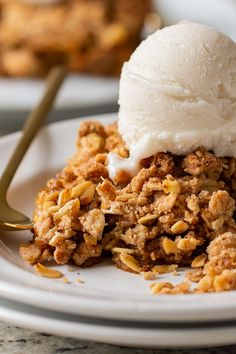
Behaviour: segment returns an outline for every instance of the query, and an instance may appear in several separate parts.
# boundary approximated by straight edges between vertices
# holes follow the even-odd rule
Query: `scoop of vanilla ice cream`
[[[175,154],[185,154],[201,146],[214,151],[217,156],[236,156],[236,44],[226,36],[205,25],[187,22],[183,22],[157,31],[142,42],[133,54],[128,62],[124,64],[120,81],[119,104],[119,130],[129,149],[133,160],[140,160],[161,151],[168,151]]]

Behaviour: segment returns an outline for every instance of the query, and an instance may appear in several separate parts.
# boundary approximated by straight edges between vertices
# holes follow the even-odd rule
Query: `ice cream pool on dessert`
[[[187,22],[183,22],[157,31],[142,42],[132,55],[129,61],[124,64],[120,80],[119,101],[119,119],[118,124],[119,130],[130,152],[129,159],[124,159],[111,152],[108,157],[108,167],[110,176],[113,180],[118,170],[124,170],[133,177],[139,169],[140,161],[158,152],[170,152],[174,154],[185,155],[200,146],[212,151],[218,156],[236,156],[236,44],[229,38],[210,27],[200,24]]]

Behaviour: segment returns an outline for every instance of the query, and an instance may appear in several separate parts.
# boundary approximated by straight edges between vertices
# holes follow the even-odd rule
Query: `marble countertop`
[[[51,335],[37,333],[32,331],[14,327],[1,322],[0,323],[0,354],[78,354],[152,354],[236,354],[236,346],[231,346],[218,348],[196,349],[192,349],[183,350],[179,349],[175,350],[155,349],[138,349],[101,344],[68,338],[59,337]]]

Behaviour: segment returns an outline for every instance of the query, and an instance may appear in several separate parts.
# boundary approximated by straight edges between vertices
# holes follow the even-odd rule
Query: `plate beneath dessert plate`
[[[23,327],[40,332],[92,341],[136,347],[166,348],[212,346],[235,344],[236,322],[214,323],[207,324],[203,323],[191,324],[187,323],[181,324],[164,324],[142,323],[122,321],[117,321],[83,317],[76,315],[59,313],[52,311],[44,310],[0,298],[0,320],[7,322],[13,325]]]
[[[80,269],[76,267],[61,266],[53,267],[55,269],[60,269],[69,281],[63,283],[63,279],[52,279],[42,278],[35,274],[33,267],[25,264],[18,255],[18,245],[31,238],[31,233],[24,231],[19,232],[1,233],[0,252],[0,296],[9,299],[26,304],[66,313],[103,318],[156,322],[184,322],[236,320],[236,291],[222,293],[185,295],[169,295],[155,296],[151,294],[149,287],[150,281],[144,280],[142,276],[125,272],[116,268],[112,264],[104,263],[85,269]],[[75,150],[76,131],[82,119],[74,119],[53,124],[43,129],[37,137],[23,161],[15,177],[8,196],[9,201],[12,206],[28,215],[32,215],[35,195],[45,183],[48,178],[53,176],[65,165],[66,159],[72,155]],[[0,138],[0,175],[6,164],[20,134],[16,133]],[[117,118],[115,114],[96,116],[91,118],[97,119],[106,124]],[[181,276],[163,275],[158,279],[175,283],[181,282]],[[78,282],[78,278],[84,282]]]

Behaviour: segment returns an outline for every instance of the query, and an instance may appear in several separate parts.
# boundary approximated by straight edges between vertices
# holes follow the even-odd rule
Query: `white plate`
[[[18,256],[18,245],[32,236],[26,232],[15,232],[11,233],[1,233],[0,258],[0,296],[27,304],[74,314],[115,319],[176,322],[185,321],[203,321],[236,319],[236,291],[215,294],[163,296],[152,296],[149,287],[150,282],[145,280],[140,276],[122,271],[109,264],[104,263],[90,268],[79,270],[79,277],[86,283],[82,284],[76,284],[77,272],[69,272],[66,266],[59,267],[71,281],[71,284],[66,284],[61,280],[41,278],[34,274],[32,267],[26,265]],[[46,128],[39,134],[19,168],[9,193],[9,201],[14,207],[29,215],[32,213],[35,195],[44,184],[47,178],[54,175],[65,163],[66,159],[75,151],[75,145],[76,133],[80,120],[72,120],[53,124]],[[19,133],[0,138],[0,174],[8,159],[16,141],[19,137]],[[93,117],[105,123],[112,121],[117,116],[109,115],[101,117]],[[162,278],[168,281],[179,282],[182,278],[169,275]]]
[[[132,322],[112,321],[91,319],[78,316],[58,313],[39,309],[10,301],[4,300],[0,298],[0,320],[10,323],[17,326],[23,327],[40,332],[86,340],[136,347],[154,347],[158,348],[163,347],[167,348],[211,346],[227,345],[236,343],[235,330],[236,332],[236,322],[221,324],[216,324],[212,327],[209,325],[199,324],[199,326],[188,324],[181,324],[174,326],[170,324],[152,324],[152,326],[144,323],[139,324]]]
[[[56,103],[56,107],[58,110],[63,109],[68,109],[83,108],[106,105],[117,103],[118,91],[118,79],[83,75],[70,75],[64,84],[58,96]],[[24,79],[4,78],[0,78],[0,111],[23,111],[31,109],[36,105],[43,92],[44,86],[44,81],[39,79]]]

